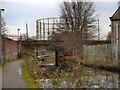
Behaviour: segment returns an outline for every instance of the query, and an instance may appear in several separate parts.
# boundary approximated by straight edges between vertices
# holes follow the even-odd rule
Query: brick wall
[[[23,47],[31,49],[31,48],[36,49],[49,49],[50,42],[48,41],[42,40],[44,41],[22,41],[22,45]]]
[[[12,60],[10,59],[14,59],[18,58],[18,42],[8,38],[2,37],[2,53],[4,58],[8,59]]]

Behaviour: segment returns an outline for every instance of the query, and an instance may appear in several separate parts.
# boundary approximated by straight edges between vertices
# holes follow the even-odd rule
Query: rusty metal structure
[[[53,17],[51,18],[45,18],[36,20],[36,36],[37,40],[49,40],[49,36],[51,35],[52,31],[56,31],[58,23],[59,25],[60,23],[60,18],[62,17]]]

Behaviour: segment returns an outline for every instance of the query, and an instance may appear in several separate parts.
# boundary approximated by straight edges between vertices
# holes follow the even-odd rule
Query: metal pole
[[[50,35],[49,30],[49,17],[48,20],[48,41],[49,39],[49,33]]]
[[[0,9],[0,65],[2,65],[2,15],[1,14],[3,10],[4,12],[4,9]]]
[[[18,41],[19,39],[19,33],[20,29],[18,29]]]
[[[0,65],[2,65],[2,36],[1,31],[2,27],[1,18],[1,8],[0,10]]]
[[[19,37],[19,33],[20,29],[18,29],[18,58],[19,56],[20,51],[19,42],[20,38]]]
[[[39,31],[38,26],[38,19],[36,22],[36,38],[38,41],[38,29]]]
[[[43,40],[45,40],[45,27],[44,18],[43,21]]]
[[[28,38],[28,26],[26,22],[26,30],[27,40]]]
[[[39,23],[41,24],[39,25],[40,27],[39,31],[40,29],[40,41],[42,39],[42,35],[41,28],[42,30],[41,26],[42,24],[41,23],[41,19]]]
[[[98,40],[100,40],[100,34],[99,23],[99,18],[98,20]]]
[[[55,22],[55,20],[54,22],[55,18],[53,18],[53,33],[54,31],[55,26],[54,28],[54,26]]]

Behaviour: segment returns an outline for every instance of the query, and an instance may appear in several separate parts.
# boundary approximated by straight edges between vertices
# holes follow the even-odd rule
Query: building
[[[18,43],[19,45],[18,41],[13,40],[9,38],[7,38],[3,36],[2,37],[2,54],[3,60],[10,60],[18,58]]]
[[[112,37],[112,44],[116,44],[120,43],[120,38],[119,40],[120,36],[120,6],[115,13],[114,13],[112,17],[110,17],[111,23]]]
[[[117,10],[113,15],[114,16],[110,17],[111,22],[111,26],[112,36],[111,42],[114,47],[113,48],[113,54],[116,58],[118,60],[119,59],[120,61],[120,6],[118,5],[119,6]],[[120,3],[120,2],[119,1],[119,3]]]

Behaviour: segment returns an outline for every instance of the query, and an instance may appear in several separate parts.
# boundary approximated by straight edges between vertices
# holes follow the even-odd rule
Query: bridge
[[[49,49],[50,41],[46,40],[26,40],[28,41],[24,41],[20,42],[23,44],[21,45],[25,47],[25,48],[38,49]]]

